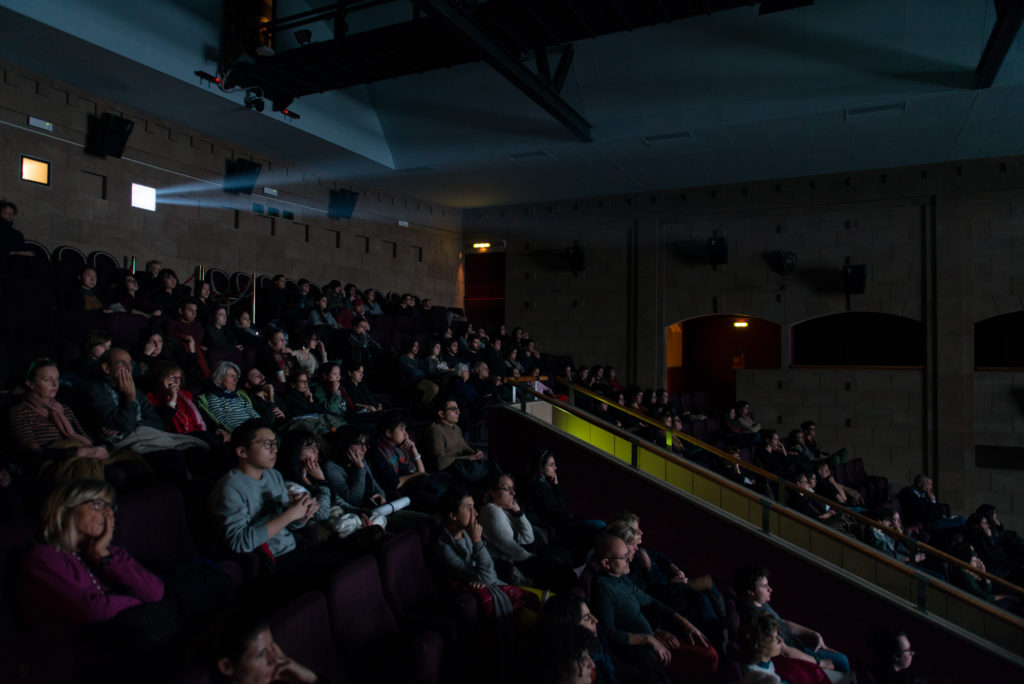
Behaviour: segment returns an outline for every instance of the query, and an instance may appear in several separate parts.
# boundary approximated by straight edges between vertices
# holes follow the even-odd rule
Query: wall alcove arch
[[[921,321],[893,314],[873,312],[844,312],[809,319],[793,325],[791,331],[791,362],[794,367],[809,366],[866,367],[901,367],[906,368],[923,367],[925,354],[924,326]]]
[[[1024,310],[994,316],[974,323],[974,344],[975,366],[976,370],[1019,370],[1024,368]]]
[[[711,405],[719,408],[735,402],[736,372],[742,369],[779,369],[781,356],[781,325],[770,320],[739,314],[715,314],[695,317],[676,322],[666,328],[668,390],[674,394],[681,392],[704,391]]]

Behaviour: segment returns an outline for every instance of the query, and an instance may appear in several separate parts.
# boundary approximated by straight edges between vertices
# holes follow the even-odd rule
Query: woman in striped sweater
[[[209,419],[208,424],[230,433],[238,426],[251,419],[261,419],[260,414],[253,408],[252,401],[245,391],[237,388],[241,369],[235,364],[228,361],[222,361],[215,368],[211,376],[214,387],[213,391],[200,395],[195,402]]]

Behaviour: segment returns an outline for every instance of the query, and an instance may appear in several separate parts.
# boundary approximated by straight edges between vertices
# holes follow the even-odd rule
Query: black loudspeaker
[[[97,155],[120,158],[123,152],[134,125],[133,121],[108,112],[99,117],[90,117],[87,128],[86,152]]]
[[[845,290],[847,294],[864,294],[866,286],[866,265],[846,265],[844,268],[844,278]]]
[[[245,159],[226,159],[225,166],[225,173],[223,185],[223,192],[231,194],[240,194],[251,195],[262,167],[258,163]]]
[[[713,266],[728,264],[728,239],[725,237],[714,237],[708,239],[707,244],[710,263]]]
[[[339,190],[330,192],[327,214],[330,219],[350,219],[354,212],[355,207],[360,193],[348,190]]]
[[[583,247],[579,245],[575,245],[566,248],[566,256],[567,256],[570,269],[575,273],[585,271],[585,255]]]

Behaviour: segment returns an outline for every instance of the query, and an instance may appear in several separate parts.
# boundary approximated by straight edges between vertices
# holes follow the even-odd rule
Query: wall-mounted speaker
[[[108,112],[99,117],[91,116],[87,125],[87,136],[85,150],[90,154],[120,158],[123,152],[134,126],[134,122],[130,120]]]
[[[347,190],[330,191],[327,214],[330,219],[350,219],[354,212],[359,196],[358,192]]]
[[[712,237],[707,240],[707,245],[710,263],[713,266],[728,264],[728,239],[725,237]]]
[[[223,189],[224,193],[251,195],[262,167],[260,164],[246,159],[226,159]]]
[[[855,265],[849,264],[844,266],[844,280],[845,290],[847,294],[864,294],[866,286],[866,265]]]

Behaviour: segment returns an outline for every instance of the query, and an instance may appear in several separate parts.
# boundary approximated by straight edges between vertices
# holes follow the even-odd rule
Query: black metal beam
[[[486,62],[583,141],[592,142],[591,125],[537,76],[516,59],[507,54],[494,39],[478,26],[476,22],[466,15],[448,0],[413,0],[414,5],[422,7],[447,24],[464,42],[475,50]]]
[[[976,69],[975,74],[974,89],[989,88],[993,83],[1017,34],[1024,20],[1024,4],[1018,0],[995,0],[997,19]]]
[[[574,44],[568,44],[563,49],[561,57],[557,67],[555,75],[552,83],[552,87],[556,93],[560,94],[572,63],[574,56]]]

